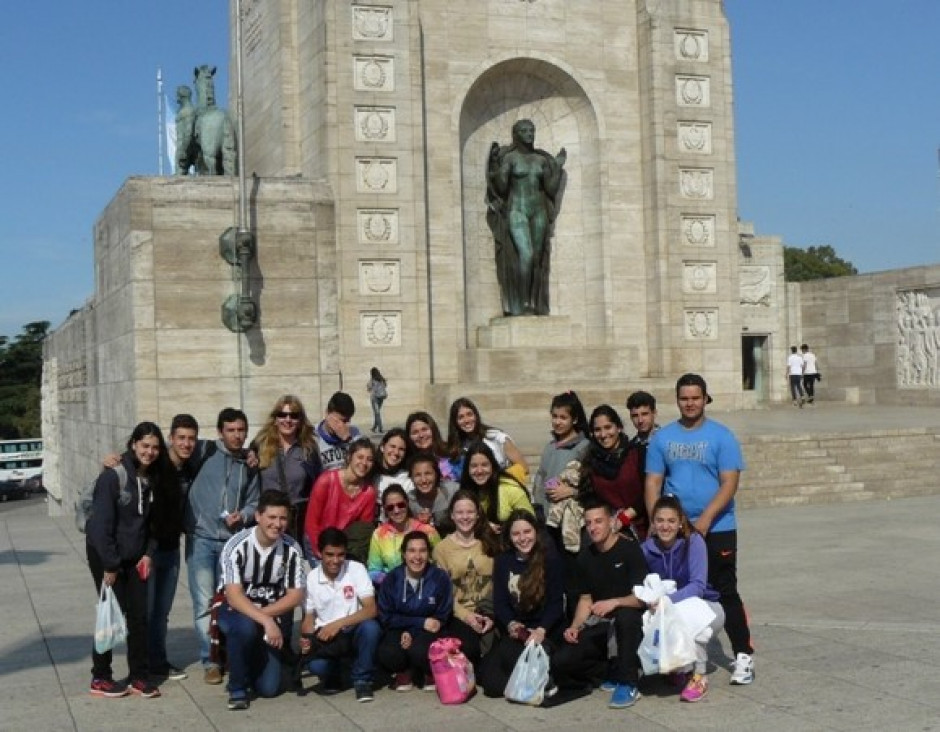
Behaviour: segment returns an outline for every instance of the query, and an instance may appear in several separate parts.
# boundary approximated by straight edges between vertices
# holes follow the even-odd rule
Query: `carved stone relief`
[[[678,75],[676,79],[676,95],[677,105],[681,107],[710,107],[710,79],[707,77]]]
[[[711,215],[681,215],[681,228],[684,243],[690,246],[701,247],[715,247],[715,216]]]
[[[358,243],[379,245],[399,243],[399,224],[398,211],[393,209],[359,209],[357,213],[358,227]]]
[[[709,39],[707,31],[701,30],[675,29],[674,44],[676,59],[680,61],[699,62],[707,62],[709,58]]]
[[[680,122],[678,124],[678,138],[680,151],[686,153],[710,155],[712,151],[712,123],[700,122]]]
[[[360,323],[361,345],[365,347],[400,347],[402,343],[401,327],[402,319],[401,311],[385,311],[383,312],[363,312],[360,316]]]
[[[740,304],[748,306],[770,307],[771,303],[772,288],[771,271],[769,266],[743,265],[739,267],[740,295]]]
[[[357,168],[357,191],[361,193],[397,193],[397,160],[389,158],[358,158],[356,162]]]
[[[940,387],[940,287],[918,290],[898,291],[896,303],[898,333],[896,367],[898,386],[905,387],[934,388]]]
[[[355,107],[355,139],[360,142],[396,142],[396,121],[394,108],[376,107]]]
[[[713,294],[717,292],[717,262],[684,262],[683,267],[683,292],[691,294]]]
[[[368,296],[396,296],[401,294],[400,279],[400,273],[401,265],[399,260],[359,260],[359,293]]]
[[[694,340],[713,340],[717,339],[718,312],[717,309],[690,309],[685,311],[685,335],[687,339]]]
[[[354,60],[354,89],[358,91],[377,92],[375,91],[388,92],[394,91],[394,59],[390,57],[378,56],[355,56]]]
[[[352,36],[354,40],[369,41],[393,41],[393,19],[391,7],[375,6],[362,6],[352,5]]]
[[[714,171],[710,169],[680,169],[680,192],[683,197],[688,199],[705,200],[710,200],[714,198]]]

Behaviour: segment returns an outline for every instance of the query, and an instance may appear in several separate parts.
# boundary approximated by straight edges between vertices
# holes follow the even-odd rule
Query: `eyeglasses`
[[[276,418],[295,420],[300,420],[302,414],[283,411],[275,413]]]
[[[395,503],[390,503],[385,505],[384,508],[386,512],[391,512],[397,510],[402,510],[407,508],[407,502],[397,502]]]

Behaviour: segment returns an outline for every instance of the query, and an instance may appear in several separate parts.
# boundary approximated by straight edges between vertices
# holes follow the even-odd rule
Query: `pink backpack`
[[[451,705],[465,703],[475,692],[475,677],[473,665],[460,650],[461,643],[458,638],[446,637],[434,641],[430,646],[428,656],[438,695],[443,704]]]

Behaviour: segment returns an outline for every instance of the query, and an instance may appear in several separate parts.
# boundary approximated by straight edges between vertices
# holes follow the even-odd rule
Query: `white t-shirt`
[[[802,375],[803,371],[803,358],[798,354],[791,354],[788,358],[787,362],[788,366],[788,372],[790,376],[797,375]]]
[[[817,360],[816,355],[809,350],[802,355],[803,363],[803,373],[809,375],[818,374]]]
[[[331,581],[326,577],[321,565],[308,574],[305,604],[305,612],[315,614],[315,628],[323,627],[333,621],[354,614],[362,607],[361,598],[374,597],[374,588],[365,566],[356,561],[346,560],[336,579]]]

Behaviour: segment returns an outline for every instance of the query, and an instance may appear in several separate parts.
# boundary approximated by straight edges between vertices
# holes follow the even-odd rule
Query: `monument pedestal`
[[[487,326],[478,327],[476,333],[476,345],[480,348],[533,348],[549,346],[574,346],[583,344],[583,329],[575,332],[568,316],[508,316],[492,318]]]

